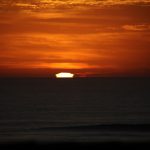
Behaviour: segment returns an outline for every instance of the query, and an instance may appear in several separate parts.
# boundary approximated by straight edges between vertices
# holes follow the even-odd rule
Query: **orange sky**
[[[104,0],[102,1],[94,0],[27,0],[1,0],[0,7],[0,76],[20,76],[45,77],[52,76],[56,73],[62,71],[68,71],[76,74],[79,76],[150,76],[150,0]]]

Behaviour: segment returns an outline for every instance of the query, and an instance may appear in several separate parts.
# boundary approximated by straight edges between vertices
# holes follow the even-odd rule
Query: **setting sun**
[[[56,78],[73,78],[74,76],[74,74],[70,73],[62,72],[57,74],[56,73]]]

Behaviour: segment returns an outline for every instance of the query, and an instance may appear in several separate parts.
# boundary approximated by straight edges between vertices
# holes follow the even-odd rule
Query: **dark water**
[[[53,142],[61,141],[62,142],[90,142],[113,141],[150,141],[150,78],[87,78],[65,79],[31,79],[27,78],[25,79],[0,79],[0,142],[8,141],[31,140]]]

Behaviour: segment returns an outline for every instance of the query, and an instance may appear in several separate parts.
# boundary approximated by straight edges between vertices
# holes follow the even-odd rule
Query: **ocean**
[[[47,142],[51,143],[56,142],[83,142],[87,143],[94,142],[144,142],[150,142],[150,78],[81,78],[65,79],[43,78],[1,78],[0,81],[0,143],[7,142],[26,141]]]

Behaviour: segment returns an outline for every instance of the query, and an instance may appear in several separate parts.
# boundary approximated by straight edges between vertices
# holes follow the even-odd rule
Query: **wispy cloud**
[[[125,25],[124,24],[123,29],[131,31],[149,31],[150,29],[150,25]]]
[[[85,7],[92,7],[90,6],[99,7],[107,6],[120,5],[135,5],[133,4],[148,5],[150,2],[150,0],[123,0],[125,1],[119,0],[84,0],[49,0],[32,0],[28,1],[22,0],[13,0],[15,1],[9,0],[1,0],[0,8],[4,10],[7,10],[8,8],[12,10],[22,9],[29,10],[40,10],[52,8],[64,9],[64,8]]]

